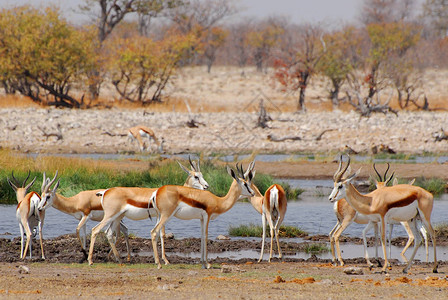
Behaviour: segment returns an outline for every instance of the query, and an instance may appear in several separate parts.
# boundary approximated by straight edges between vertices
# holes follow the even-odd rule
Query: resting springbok
[[[227,166],[227,173],[234,179],[227,194],[223,197],[216,196],[209,191],[197,190],[183,186],[167,185],[160,187],[151,197],[151,203],[159,215],[157,223],[151,231],[151,237],[155,261],[159,269],[161,268],[157,247],[157,240],[161,229],[173,215],[180,219],[201,219],[201,258],[202,268],[210,268],[211,266],[207,260],[207,250],[208,228],[210,220],[214,219],[219,215],[231,209],[240,196],[246,196],[251,197],[255,195],[251,187],[251,182],[253,175],[250,170],[246,178],[239,178],[232,169]]]
[[[150,149],[151,141],[153,140],[158,147],[158,152],[163,152],[163,147],[162,143],[160,143],[155,135],[154,131],[147,127],[142,125],[139,125],[128,129],[128,138],[131,142],[134,140],[138,141],[140,151],[142,152],[145,150],[145,144],[143,140],[143,138],[148,138],[148,145],[146,148],[148,150]]]
[[[334,175],[334,187],[329,197],[330,202],[336,201],[337,197],[345,193],[348,203],[357,211],[367,216],[371,222],[379,223],[381,227],[381,241],[385,262],[381,271],[386,273],[386,269],[389,265],[386,248],[385,235],[386,224],[392,221],[399,222],[409,221],[413,232],[416,238],[413,252],[403,272],[407,273],[411,265],[417,251],[421,243],[421,238],[416,228],[415,219],[418,214],[429,233],[433,244],[434,252],[434,261],[433,272],[437,273],[436,241],[434,229],[431,224],[430,219],[433,207],[433,198],[432,194],[420,187],[404,184],[381,188],[364,195],[360,193],[350,182],[359,174],[360,169],[355,173],[347,177],[343,177],[350,164],[350,159],[349,155],[346,167],[342,168],[342,155],[341,155],[338,169]]]
[[[106,226],[116,228],[118,223],[125,217],[134,220],[142,220],[153,217],[157,217],[157,213],[152,207],[150,203],[151,196],[158,188],[119,187],[114,187],[101,192],[101,202],[104,212],[104,216],[100,223],[93,228],[91,238],[88,260],[89,264],[93,265],[93,249],[97,234]],[[208,189],[209,185],[205,180],[200,170],[199,159],[196,166],[189,157],[191,169],[190,171],[179,162],[178,163],[180,166],[188,175],[184,186],[199,190]],[[120,262],[120,256],[115,245],[115,241],[108,236],[108,240],[110,244],[116,260]],[[165,264],[170,264],[165,254],[164,243],[165,228],[163,228],[161,237],[162,253]]]
[[[270,242],[270,249],[269,262],[271,261],[273,254],[273,239],[275,234],[279,256],[280,260],[282,258],[282,254],[279,242],[279,230],[285,216],[287,209],[287,200],[285,191],[279,184],[273,184],[268,188],[263,196],[257,187],[252,182],[251,186],[256,196],[250,197],[250,201],[255,210],[262,216],[262,244],[260,257],[258,261],[259,262],[263,259],[264,249],[266,234],[266,219],[269,225],[271,241]],[[246,178],[249,171],[253,171],[253,177],[255,176],[254,165],[256,165],[252,161],[243,177]],[[239,170],[241,175],[243,175],[242,170]]]

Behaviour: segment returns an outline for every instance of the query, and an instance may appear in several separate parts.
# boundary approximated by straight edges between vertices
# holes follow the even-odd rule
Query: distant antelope
[[[158,146],[158,150],[159,152],[163,152],[163,140],[161,144],[155,135],[154,131],[147,127],[142,125],[139,125],[128,129],[128,139],[131,141],[135,140],[138,142],[140,151],[143,152],[145,149],[145,144],[143,138],[148,138],[148,146],[146,147],[146,151],[150,149],[151,141],[155,141],[153,142]]]

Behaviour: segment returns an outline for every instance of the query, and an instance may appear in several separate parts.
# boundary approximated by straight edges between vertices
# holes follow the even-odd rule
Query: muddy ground
[[[41,260],[38,242],[33,242],[33,259],[19,260],[20,239],[0,239],[0,297],[27,298],[100,298],[123,299],[156,297],[156,299],[259,299],[263,298],[284,299],[308,299],[387,298],[440,299],[448,296],[448,262],[439,261],[439,274],[432,273],[432,264],[418,261],[413,266],[408,274],[402,274],[403,267],[396,258],[391,261],[392,267],[387,274],[379,274],[379,268],[369,270],[363,258],[347,259],[344,267],[332,265],[330,260],[311,255],[309,259],[275,259],[270,263],[265,261],[258,263],[253,259],[244,259],[234,260],[225,256],[210,261],[214,266],[209,270],[200,269],[199,259],[167,254],[171,264],[157,271],[151,252],[150,240],[135,237],[131,239],[132,259],[126,263],[124,242],[118,243],[124,262],[120,264],[108,257],[109,247],[104,236],[99,238],[95,248],[94,265],[89,267],[84,259],[79,245],[74,235],[66,235],[45,241],[46,260]],[[247,249],[261,249],[261,243],[253,241],[231,240],[218,241],[213,240],[208,243],[209,252],[241,251]],[[180,240],[171,239],[166,241],[166,251],[183,253],[200,252],[200,238],[189,238]],[[327,236],[304,236],[304,243],[280,242],[284,253],[292,253],[304,251],[305,243],[324,243],[328,240]],[[342,242],[361,243],[359,238],[343,238]],[[361,274],[353,275],[346,275],[347,268],[354,268]],[[396,245],[404,245],[405,238],[397,238],[392,241]],[[439,240],[439,245],[448,245],[448,240]]]

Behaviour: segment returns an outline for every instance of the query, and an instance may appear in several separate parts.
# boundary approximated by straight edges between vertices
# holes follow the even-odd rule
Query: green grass
[[[230,226],[229,231],[229,236],[250,237],[262,237],[262,226],[260,225],[250,224],[248,225]],[[299,228],[293,226],[289,226],[281,225],[279,232],[279,237],[286,237],[291,238],[298,237],[302,237],[307,235],[307,233]],[[269,236],[270,232],[268,226],[266,230],[266,235]]]
[[[315,243],[310,243],[305,246],[305,252],[311,254],[315,254],[325,252],[329,252],[330,250],[325,244]]]
[[[431,178],[427,179],[423,177],[418,177],[420,178],[417,178],[414,184],[414,185],[419,186],[425,189],[430,192],[434,195],[439,195],[445,192],[446,184],[446,183],[443,179],[439,178]]]
[[[286,199],[287,197],[288,201],[293,201],[298,200],[298,197],[306,190],[299,188],[292,188],[290,184],[286,182],[282,182],[280,183],[279,183],[283,188],[286,194]]]
[[[36,180],[30,191],[39,192],[42,184],[43,172],[52,179],[58,169],[60,181],[58,192],[65,196],[70,197],[84,190],[103,189],[116,186],[129,187],[142,187],[153,188],[168,184],[181,185],[185,182],[186,174],[174,160],[163,160],[156,158],[148,161],[148,165],[139,169],[117,168],[115,161],[108,161],[54,157],[39,157],[34,159],[19,155],[7,150],[0,150],[0,196],[0,204],[16,204],[16,197],[14,192],[7,182],[7,177],[11,178],[11,172],[14,171],[14,176],[20,181],[25,179],[29,169],[31,173],[28,183],[36,176]],[[201,160],[201,170],[205,180],[209,183],[211,192],[219,196],[227,194],[233,179],[228,174],[224,165],[214,164],[210,161]],[[262,193],[275,182],[271,176],[257,172],[253,182],[255,183]],[[187,167],[189,162],[181,162]]]

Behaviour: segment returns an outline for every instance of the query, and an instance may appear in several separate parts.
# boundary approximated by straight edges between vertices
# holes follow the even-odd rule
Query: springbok
[[[249,171],[248,176],[244,178],[239,178],[232,169],[227,166],[227,173],[234,179],[227,194],[223,197],[216,196],[209,191],[197,190],[183,186],[167,185],[160,187],[151,197],[151,203],[159,215],[157,223],[151,231],[151,237],[155,261],[159,269],[161,268],[157,247],[157,238],[160,234],[160,230],[171,217],[175,216],[180,219],[201,219],[201,259],[202,267],[207,269],[211,267],[207,260],[207,250],[208,228],[210,220],[214,219],[219,215],[231,209],[240,196],[247,196],[251,197],[255,195],[251,187],[251,181],[253,177],[252,171]]]
[[[145,150],[145,142],[144,144],[143,138],[147,138],[148,140],[148,145],[146,148],[148,150],[150,149],[151,141],[153,141],[157,145],[158,149],[159,152],[163,152],[163,140],[161,144],[157,138],[154,132],[154,131],[147,127],[142,125],[138,125],[129,129],[127,134],[128,138],[131,142],[135,139],[138,142],[140,151],[142,152]]]
[[[114,230],[124,217],[134,220],[141,220],[153,217],[157,217],[157,213],[152,207],[150,203],[150,197],[158,188],[119,187],[114,187],[99,193],[101,196],[101,202],[104,212],[104,216],[100,223],[92,229],[92,233],[88,259],[89,264],[93,265],[93,249],[97,234],[106,226],[110,226]],[[199,159],[197,165],[192,162],[189,157],[191,169],[190,171],[179,162],[180,167],[188,174],[184,186],[190,187],[194,189],[208,189],[209,185],[205,180],[200,170]],[[116,260],[120,262],[120,256],[115,245],[115,241],[108,236],[108,240],[110,244]],[[162,254],[165,264],[170,264],[165,254],[164,243],[165,228],[163,228],[161,238]]]
[[[86,241],[86,225],[88,220],[92,220],[98,222],[102,220],[104,215],[103,209],[101,203],[101,197],[96,195],[96,194],[105,190],[106,189],[102,189],[83,191],[71,197],[65,197],[58,193],[52,193],[49,185],[45,191],[45,196],[42,197],[42,206],[45,208],[52,206],[62,212],[71,215],[76,218],[79,222],[76,228],[76,234],[81,246],[82,251],[84,256],[83,260],[87,260]],[[128,228],[121,222],[119,222],[120,230],[113,231],[110,227],[106,232],[106,234],[111,237],[114,233],[116,239],[120,231],[124,234],[128,255],[128,259],[130,259],[130,247],[128,237]]]
[[[273,254],[273,239],[275,235],[279,256],[280,260],[282,258],[282,254],[279,242],[279,230],[285,216],[287,209],[287,200],[285,191],[280,185],[276,184],[271,185],[265,192],[263,196],[254,183],[250,185],[254,192],[255,196],[250,197],[250,201],[255,210],[262,216],[262,244],[260,257],[258,263],[262,260],[264,252],[264,248],[266,236],[266,219],[270,228],[270,249],[269,262],[271,261]],[[242,169],[238,170],[241,176],[247,177],[249,171],[253,171],[253,176],[255,176],[254,165],[255,165],[253,161],[249,166],[245,174],[242,173]]]
[[[39,234],[42,257],[42,259],[45,259],[43,244],[42,228],[45,216],[45,212],[37,209],[41,197],[35,192],[27,192],[35,182],[36,178],[33,179],[29,184],[25,186],[26,182],[31,174],[28,171],[28,175],[21,185],[12,173],[13,182],[7,177],[7,181],[14,191],[15,191],[18,204],[16,210],[16,217],[19,223],[19,227],[21,235],[21,250],[20,259],[25,259],[28,247],[29,249],[29,257],[32,258],[32,238],[33,234],[32,231],[37,226]],[[24,245],[25,236],[26,234],[26,242]]]
[[[367,216],[371,222],[376,222],[380,224],[381,232],[381,242],[385,261],[381,272],[386,272],[389,262],[387,256],[385,237],[385,226],[392,221],[398,222],[409,221],[416,240],[412,255],[403,271],[405,274],[409,270],[416,253],[421,243],[420,235],[418,234],[415,222],[415,217],[419,214],[423,224],[430,234],[434,249],[434,261],[433,272],[436,273],[438,264],[436,254],[436,242],[435,233],[430,221],[431,214],[433,207],[433,198],[432,194],[420,187],[405,184],[401,184],[389,187],[384,187],[373,191],[365,195],[361,194],[350,182],[359,174],[360,170],[353,174],[347,177],[343,177],[350,164],[350,156],[344,170],[342,167],[342,155],[341,155],[338,169],[334,175],[334,187],[329,197],[330,202],[336,201],[337,197],[345,192],[348,203],[357,211]]]

